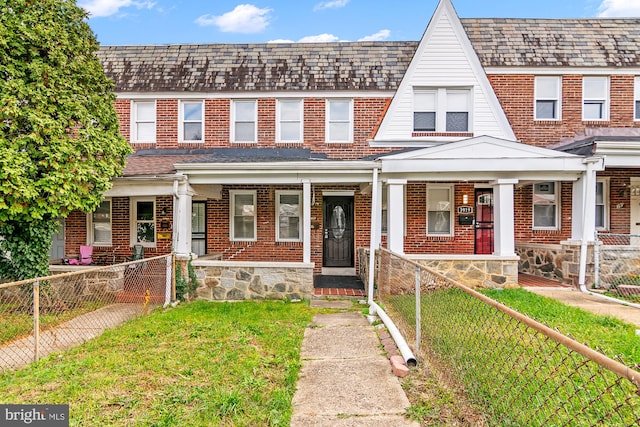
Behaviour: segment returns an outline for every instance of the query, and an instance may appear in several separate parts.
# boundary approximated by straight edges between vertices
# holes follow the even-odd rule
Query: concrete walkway
[[[39,357],[42,358],[53,352],[65,350],[78,345],[101,334],[106,330],[112,328],[141,315],[144,310],[140,304],[119,303],[103,307],[99,309],[79,316],[48,330],[40,332]],[[14,341],[0,348],[0,371],[19,369],[26,366],[34,361],[34,337],[33,335]]]
[[[341,427],[362,426],[375,427],[420,426],[404,417],[405,408],[410,405],[397,377],[392,374],[390,362],[383,354],[379,339],[374,329],[351,300],[312,300],[311,306],[344,309],[341,313],[316,315],[311,325],[306,329],[301,351],[302,367],[293,401],[293,413],[290,425],[294,427],[319,426]]]
[[[636,326],[640,329],[640,309],[624,305],[586,294],[574,288],[568,287],[540,287],[533,286],[524,288],[539,295],[545,296],[559,301],[567,305],[579,307],[586,311],[601,315],[614,317]]]

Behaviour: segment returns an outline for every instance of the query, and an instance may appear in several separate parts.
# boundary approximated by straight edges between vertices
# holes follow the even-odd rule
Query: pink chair
[[[92,259],[93,247],[91,246],[86,246],[82,245],[84,246],[80,246],[80,255],[78,259],[69,259],[68,262],[71,265],[87,265],[92,263]]]

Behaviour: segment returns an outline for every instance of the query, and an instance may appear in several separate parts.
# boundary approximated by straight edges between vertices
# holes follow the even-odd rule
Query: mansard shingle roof
[[[418,42],[370,42],[246,44],[199,44],[101,47],[99,54],[107,75],[114,80],[117,92],[192,92],[339,91],[396,90],[412,58]],[[640,19],[484,19],[461,19],[462,23],[484,67],[640,67]]]
[[[611,67],[640,66],[640,18],[626,19],[606,18],[596,19],[461,19],[463,25],[484,67],[497,66],[530,67],[534,66],[555,67]]]
[[[271,44],[224,44],[125,46],[102,47],[99,52],[106,74],[115,81],[116,91],[123,92],[151,91],[156,92],[184,92],[279,91],[392,90],[396,89],[417,46],[416,42],[359,42],[353,43]]]

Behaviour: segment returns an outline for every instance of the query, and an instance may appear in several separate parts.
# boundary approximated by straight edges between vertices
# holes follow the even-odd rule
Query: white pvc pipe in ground
[[[414,367],[417,365],[417,361],[415,357],[402,335],[393,322],[384,311],[384,310],[373,301],[369,301],[371,312],[376,314],[383,322],[397,346],[400,353],[408,367]]]

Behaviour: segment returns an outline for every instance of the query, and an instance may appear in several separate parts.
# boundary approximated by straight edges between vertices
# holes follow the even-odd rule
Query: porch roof
[[[618,129],[612,128],[604,130],[587,129],[586,134],[578,135],[570,140],[566,140],[553,147],[555,149],[563,152],[586,156],[601,156],[605,158],[605,167],[640,168],[640,129],[633,128]]]
[[[541,180],[575,180],[587,169],[583,156],[549,149],[532,146],[515,141],[511,141],[487,136],[481,136],[460,141],[443,144],[426,148],[407,149],[385,155],[378,156],[382,166],[382,173],[386,175],[421,180],[475,180],[516,179],[520,181]]]

